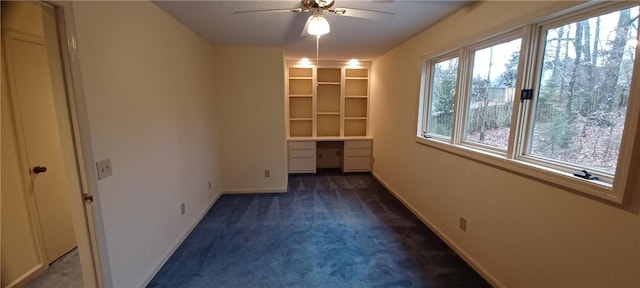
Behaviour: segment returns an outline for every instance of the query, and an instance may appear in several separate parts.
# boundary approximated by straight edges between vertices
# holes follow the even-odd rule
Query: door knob
[[[33,169],[33,173],[37,174],[46,172],[47,170],[47,168],[46,167],[36,166]]]
[[[86,204],[91,204],[94,200],[94,199],[93,195],[91,195],[87,193],[83,193],[83,198]]]

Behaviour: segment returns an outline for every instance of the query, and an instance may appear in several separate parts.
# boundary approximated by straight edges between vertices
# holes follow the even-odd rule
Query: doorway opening
[[[69,87],[69,67],[65,63],[66,50],[60,8],[41,2],[6,2],[2,1],[2,98],[1,107],[2,161],[1,234],[1,288],[35,285],[41,279],[49,279],[44,287],[101,287],[101,278],[93,229],[91,206],[82,196],[87,194],[82,165],[73,112],[74,104]],[[52,274],[64,268],[59,274]]]

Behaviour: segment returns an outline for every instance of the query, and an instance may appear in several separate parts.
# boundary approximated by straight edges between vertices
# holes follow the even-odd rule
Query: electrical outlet
[[[270,170],[266,169],[268,170],[264,170],[264,177],[268,177],[266,178],[270,177]]]
[[[181,215],[184,215],[186,211],[185,204],[183,203],[181,203],[180,207],[181,211]]]
[[[103,179],[112,175],[112,167],[110,161],[111,160],[107,158],[96,162],[96,167],[97,171],[98,179],[99,180]]]
[[[460,217],[459,220],[459,229],[463,231],[463,232],[466,231],[467,221],[464,217]]]

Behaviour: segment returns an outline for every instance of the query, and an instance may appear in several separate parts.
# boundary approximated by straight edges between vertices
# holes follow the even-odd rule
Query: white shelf
[[[369,109],[369,95],[370,72],[369,67],[351,68],[332,63],[320,63],[319,67],[315,66],[304,68],[291,66],[287,67],[286,84],[288,93],[286,97],[287,129],[288,137],[294,139],[306,138],[315,139],[330,139],[350,137],[368,137],[370,120]]]

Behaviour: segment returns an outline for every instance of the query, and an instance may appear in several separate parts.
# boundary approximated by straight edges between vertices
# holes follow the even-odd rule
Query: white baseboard
[[[207,213],[211,208],[223,194],[221,191],[218,191],[215,196],[212,200],[207,207],[188,228],[173,246],[169,250],[165,255],[161,262],[154,268],[141,287],[146,287],[172,255],[174,254],[177,249],[182,243],[186,238],[200,222]]]
[[[373,177],[397,198],[406,207],[428,227],[464,260],[468,264],[487,281],[494,287],[506,287],[494,276],[463,249],[454,242],[436,226],[424,216],[399,194],[375,173],[372,172]]]
[[[223,194],[247,194],[268,193],[286,193],[287,191],[287,187],[283,187],[285,188],[262,188],[240,189],[225,189],[223,190]]]
[[[45,271],[45,265],[41,264],[37,264],[37,265],[15,280],[4,287],[6,288],[21,287],[25,283],[33,279],[41,273]]]

